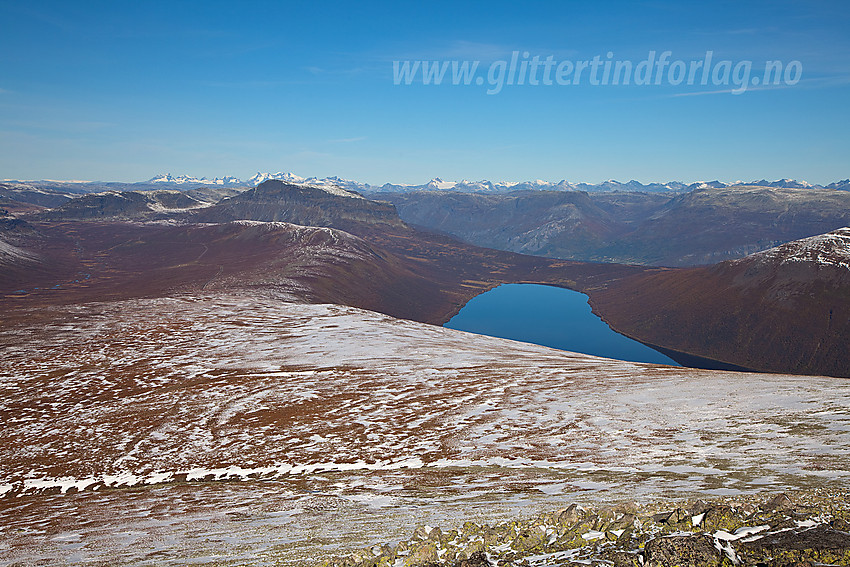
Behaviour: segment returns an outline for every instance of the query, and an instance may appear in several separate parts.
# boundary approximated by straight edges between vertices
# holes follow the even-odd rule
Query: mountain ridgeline
[[[366,199],[357,193],[336,187],[298,184],[274,180],[268,180],[253,188],[244,191],[215,187],[192,188],[184,191],[164,189],[145,191],[109,191],[85,194],[59,201],[55,207],[38,212],[33,218],[50,221],[75,220],[127,220],[146,221],[167,219],[180,222],[214,223],[247,220],[270,222],[285,222],[307,226],[349,228],[355,225],[371,225],[404,226],[392,204]],[[48,200],[40,193],[36,193],[33,200],[43,202]]]
[[[253,188],[226,199],[193,215],[190,220],[197,222],[224,222],[236,220],[279,221],[311,226],[346,228],[357,224],[403,226],[392,204],[367,199],[355,192],[331,186],[302,185],[276,180],[267,180]]]

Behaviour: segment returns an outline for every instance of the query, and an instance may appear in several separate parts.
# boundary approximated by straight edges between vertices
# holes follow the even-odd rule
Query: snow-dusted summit
[[[789,242],[779,246],[750,256],[749,261],[755,259],[761,262],[770,262],[785,265],[797,263],[815,264],[821,266],[833,266],[850,270],[850,227],[843,227],[827,233]],[[738,262],[743,262],[749,259],[745,258]]]
[[[270,180],[278,180],[289,183],[310,185],[321,187],[336,187],[355,192],[364,191],[373,191],[377,190],[368,184],[342,178],[334,176],[322,178],[312,177],[302,177],[290,172],[264,173],[257,172],[255,175],[246,180],[245,184],[251,186],[256,186],[265,181]]]
[[[173,176],[169,173],[155,176],[147,181],[147,183],[156,184],[154,183],[183,185],[186,184],[211,185],[226,186],[234,186],[243,185],[241,180],[232,176],[227,176],[220,178],[209,179],[205,177],[199,178],[185,175]]]

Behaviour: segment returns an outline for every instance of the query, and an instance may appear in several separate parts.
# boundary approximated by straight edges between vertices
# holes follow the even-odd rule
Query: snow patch
[[[820,235],[810,237],[786,243],[771,249],[756,253],[736,262],[749,261],[753,259],[757,261],[775,263],[782,265],[797,263],[812,263],[823,266],[833,266],[850,270],[850,228],[845,227]]]

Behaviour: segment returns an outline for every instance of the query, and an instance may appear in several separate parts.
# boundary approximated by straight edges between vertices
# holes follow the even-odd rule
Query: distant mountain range
[[[267,180],[278,180],[286,182],[324,186],[331,185],[363,193],[403,193],[423,191],[451,191],[465,193],[504,193],[523,190],[558,191],[614,192],[683,193],[699,188],[721,188],[737,185],[759,186],[781,188],[827,188],[850,191],[850,178],[826,185],[814,185],[807,182],[788,179],[769,181],[764,179],[750,182],[737,181],[729,183],[716,180],[704,182],[687,183],[676,181],[643,184],[635,180],[624,182],[611,179],[598,184],[569,182],[565,180],[554,182],[539,180],[518,182],[494,181],[446,181],[436,178],[419,185],[385,183],[379,186],[333,176],[323,178],[298,176],[290,172],[258,173],[244,181],[232,176],[211,179],[187,176],[157,175],[144,183],[151,184],[188,185],[255,186]]]
[[[680,194],[703,188],[724,188],[732,186],[756,186],[778,188],[798,188],[802,189],[821,188],[850,191],[850,178],[825,185],[821,185],[790,179],[723,182],[718,180],[687,183],[679,181],[643,183],[633,180],[622,182],[612,179],[598,183],[571,182],[563,180],[557,182],[540,180],[516,182],[480,180],[445,181],[438,177],[420,185],[386,183],[382,185],[374,185],[335,176],[321,178],[315,177],[302,177],[290,172],[258,173],[245,180],[232,176],[213,178],[166,174],[157,175],[145,181],[132,183],[103,181],[7,180],[0,182],[4,186],[24,186],[28,189],[59,191],[69,196],[111,190],[116,191],[130,190],[173,189],[182,190],[203,188],[234,191],[254,187],[267,180],[279,180],[287,183],[306,184],[325,187],[332,186],[364,194],[447,192],[474,194],[503,194],[520,191],[546,191],[569,192],[582,191],[592,193],[635,192],[663,194]]]

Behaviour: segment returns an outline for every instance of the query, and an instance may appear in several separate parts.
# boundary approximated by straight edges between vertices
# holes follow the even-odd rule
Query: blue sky
[[[606,179],[652,181],[741,180],[790,177],[823,184],[850,176],[850,4],[844,1],[692,2],[430,2],[407,6],[402,3],[161,2],[0,2],[0,178],[142,181],[158,173],[247,177],[258,171],[291,171],[304,176],[339,176],[372,183],[420,183],[430,179],[561,180],[597,182]],[[485,85],[393,85],[393,61],[479,61],[484,75],[494,61],[509,60],[513,51],[560,61],[591,60],[595,55],[639,63],[651,52],[672,51],[671,59],[700,60],[711,50],[715,61],[752,61],[752,76],[761,75],[765,60],[800,61],[800,81],[731,94],[729,85],[648,85],[510,85],[490,96]]]

